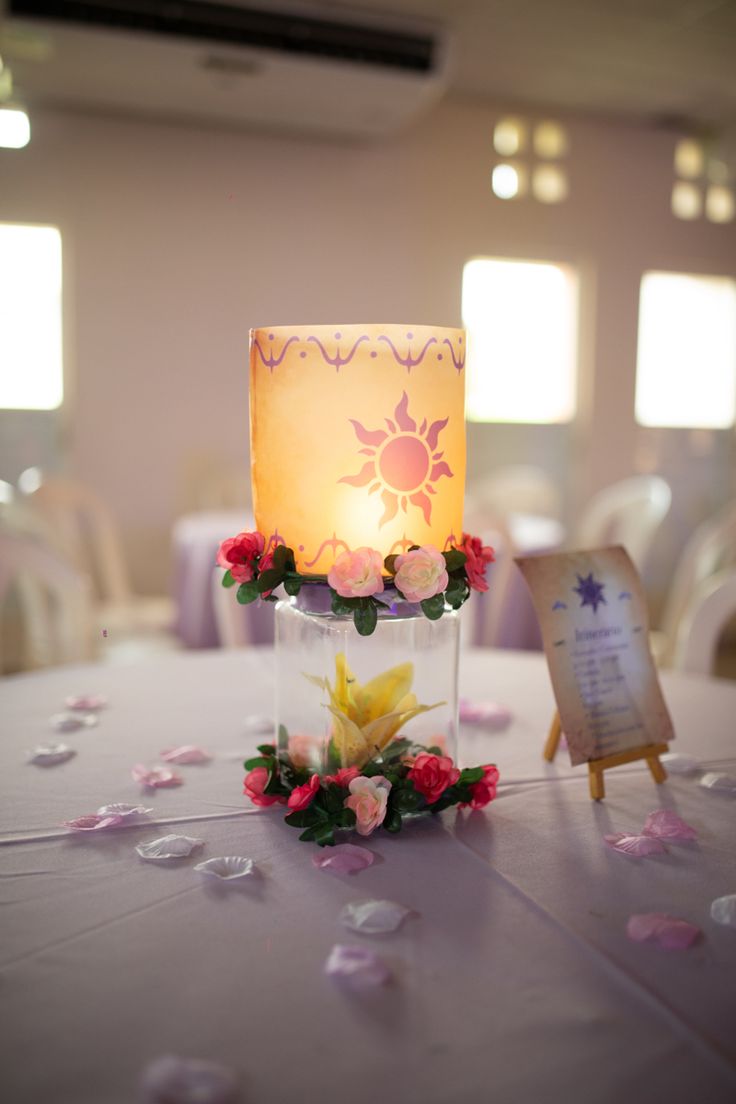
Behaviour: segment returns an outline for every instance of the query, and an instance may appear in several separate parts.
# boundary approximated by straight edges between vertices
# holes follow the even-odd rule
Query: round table
[[[710,900],[736,890],[735,800],[679,775],[658,788],[640,763],[608,772],[606,801],[590,802],[585,769],[543,762],[540,753],[554,704],[541,655],[470,650],[461,662],[461,691],[469,699],[495,699],[513,712],[505,731],[462,730],[461,761],[497,763],[502,773],[498,799],[483,812],[453,811],[414,822],[394,837],[379,833],[361,842],[375,853],[375,864],[353,877],[326,874],[311,863],[316,850],[283,823],[283,810],[256,810],[241,797],[242,760],[260,740],[248,718],[270,713],[273,687],[270,649],[170,655],[142,666],[62,668],[3,680],[1,758],[4,797],[0,817],[4,1029],[0,1046],[5,1099],[19,1104],[131,1104],[142,1067],[167,1052],[221,1062],[238,1072],[244,1104],[297,1100],[310,1104],[424,1102],[439,1104],[584,1100],[585,1104],[731,1102],[736,1091],[736,932],[709,920]],[[694,754],[706,767],[736,771],[736,684],[666,672],[662,681],[678,735],[672,750]],[[27,749],[52,737],[48,722],[68,693],[108,694],[99,725],[63,737],[78,754],[61,766],[41,768],[25,762]],[[697,842],[670,844],[665,855],[636,861],[605,847],[603,833],[640,830],[647,813],[659,807],[674,809],[699,832]],[[348,993],[323,974],[323,964],[335,942],[377,949],[393,971],[392,985],[366,994]],[[699,925],[705,935],[691,950],[672,954],[626,939],[626,919],[636,912],[667,912]],[[177,768],[186,780],[180,788],[143,794],[129,773],[135,762],[154,763],[167,745],[203,744],[214,756],[206,765]],[[377,938],[348,932],[337,919],[345,903],[370,897],[396,900],[413,911],[398,933]],[[148,823],[103,832],[72,834],[60,822],[114,801],[141,802],[153,810]],[[196,861],[223,854],[253,858],[258,872],[242,890],[213,887],[192,869]],[[204,848],[170,868],[141,861],[133,847],[171,832],[202,838]]]

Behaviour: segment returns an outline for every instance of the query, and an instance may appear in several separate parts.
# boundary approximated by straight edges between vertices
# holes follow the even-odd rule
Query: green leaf
[[[348,808],[344,808],[335,819],[335,823],[340,827],[351,828],[355,826],[357,819],[354,810]]]
[[[334,845],[334,826],[330,823],[325,823],[318,826],[313,829],[314,833],[314,841],[320,846]]]
[[[287,576],[284,580],[284,589],[287,595],[292,596],[297,596],[301,590],[302,584],[301,578],[292,576]]]
[[[370,636],[375,630],[377,623],[377,608],[371,601],[369,604],[355,610],[354,615],[354,622],[358,633],[362,636]]]
[[[300,841],[309,842],[315,840],[316,826],[311,826],[307,828],[300,834],[299,839]]]
[[[448,572],[453,572],[463,568],[466,562],[467,558],[465,553],[456,549],[452,549],[443,553]]]
[[[345,796],[343,788],[332,782],[322,794],[322,802],[326,810],[331,813],[339,813],[342,809],[344,804]]]
[[[385,557],[384,562],[384,566],[391,575],[395,575],[395,565],[397,557],[396,554],[392,554]]]
[[[272,756],[266,757],[262,756],[250,758],[244,762],[244,768],[247,770],[252,770],[261,767],[271,770],[273,769],[274,761]]]
[[[395,809],[400,813],[406,813],[416,811],[422,803],[423,799],[421,795],[411,786],[402,787],[399,791],[392,794],[392,803]]]
[[[277,544],[274,550],[272,560],[274,568],[282,573],[287,570],[288,561],[292,554],[290,549],[286,546],[282,544]]]
[[[295,811],[288,814],[285,818],[285,822],[291,826],[303,828],[317,825],[321,821],[312,806],[304,810]]]
[[[462,785],[469,785],[480,781],[484,776],[484,772],[483,767],[479,766],[480,767],[468,768],[461,771],[459,782]]]
[[[237,600],[240,604],[249,604],[255,601],[259,595],[258,587],[255,581],[239,584],[236,596]]]
[[[424,600],[420,604],[424,615],[430,620],[437,620],[441,618],[444,612],[444,607],[445,603],[443,594],[439,594]]]
[[[256,585],[259,594],[272,590],[281,583],[283,576],[282,572],[275,569],[268,569],[259,575]]]
[[[459,609],[469,596],[470,590],[464,579],[450,579],[445,595],[446,602],[454,609]]]
[[[257,750],[265,756],[270,757],[274,757],[276,753],[276,749],[275,745],[269,743],[265,743],[257,746]]]
[[[345,598],[333,591],[331,606],[332,612],[337,615],[351,614],[358,607],[362,599],[356,598]]]
[[[235,585],[235,580],[230,569],[227,569],[224,574],[221,581],[221,585],[226,588],[229,588]]]
[[[395,809],[388,811],[383,823],[383,827],[390,833],[397,833],[401,830],[402,824],[401,814]]]

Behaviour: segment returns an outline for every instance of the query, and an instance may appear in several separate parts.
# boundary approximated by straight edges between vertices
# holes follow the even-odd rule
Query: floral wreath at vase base
[[[389,738],[379,755],[360,765],[345,765],[344,757],[327,764],[335,773],[317,774],[271,743],[258,746],[259,755],[247,760],[244,792],[256,806],[287,805],[286,823],[301,830],[300,840],[324,846],[334,845],[337,830],[354,830],[366,837],[380,827],[391,833],[399,832],[405,819],[427,812],[436,814],[454,805],[479,810],[495,798],[499,773],[494,764],[459,769],[440,747],[420,745],[406,738]],[[282,543],[267,551],[263,533],[245,532],[221,542],[216,563],[225,569],[222,586],[237,587],[236,598],[243,605],[259,599],[277,601],[272,592],[281,585],[290,597],[297,597],[304,585],[317,584],[329,588],[332,612],[338,616],[352,616],[358,634],[369,637],[377,626],[379,611],[394,614],[392,604],[377,597],[388,587],[432,621],[442,617],[447,608],[458,610],[474,590],[486,592],[485,567],[494,560],[493,548],[483,546],[481,539],[464,533],[461,545],[441,553],[434,545],[410,546],[406,553],[384,557],[378,551],[365,547],[338,555],[327,577],[297,573],[293,550]],[[347,726],[351,719],[333,705],[332,715]],[[406,719],[431,707],[420,706],[404,713]],[[288,734],[281,729],[279,743],[288,745]]]
[[[369,836],[379,827],[393,834],[400,832],[405,819],[427,812],[435,814],[456,804],[461,808],[482,809],[495,798],[499,774],[495,765],[490,764],[461,770],[436,746],[426,749],[400,738],[385,748],[380,762],[372,761],[361,767],[341,767],[333,774],[319,775],[295,764],[288,754],[278,753],[273,744],[258,745],[260,755],[245,761],[246,775],[243,792],[258,806],[286,805],[289,810],[284,822],[302,830],[298,839],[324,846],[334,846],[336,831],[355,830],[362,836]]]

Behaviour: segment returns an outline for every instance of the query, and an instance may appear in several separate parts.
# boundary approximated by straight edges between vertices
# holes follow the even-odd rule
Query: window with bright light
[[[466,409],[469,420],[523,423],[563,423],[571,420],[576,412],[578,280],[574,269],[549,263],[488,258],[471,259],[464,267],[462,291],[462,316],[468,335]]]
[[[649,271],[641,281],[636,386],[636,421],[645,426],[711,428],[730,428],[736,420],[736,281],[727,278]]]
[[[60,406],[63,398],[62,327],[61,297],[62,283],[61,236],[57,228],[46,226],[32,226],[0,223],[0,409],[54,409]]]

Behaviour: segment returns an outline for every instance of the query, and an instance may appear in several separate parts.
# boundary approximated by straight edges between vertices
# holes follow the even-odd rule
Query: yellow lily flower
[[[347,663],[344,653],[336,655],[336,672],[334,688],[326,677],[306,675],[310,681],[328,693],[330,700],[326,707],[333,716],[332,741],[342,766],[362,766],[386,748],[402,726],[414,717],[446,703],[440,702],[430,706],[419,704],[411,690],[414,674],[413,664],[409,662],[399,664],[361,685]]]

